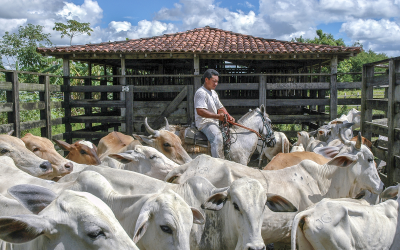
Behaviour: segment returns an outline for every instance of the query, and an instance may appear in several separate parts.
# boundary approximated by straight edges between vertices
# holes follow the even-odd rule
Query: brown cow
[[[52,166],[53,170],[53,176],[63,176],[72,172],[73,168],[73,163],[70,161],[68,161],[55,150],[54,145],[49,139],[43,137],[32,135],[30,132],[20,139],[25,143],[26,148],[33,152],[36,155],[41,158],[50,162]]]
[[[180,138],[172,132],[165,130],[154,130],[148,125],[147,120],[147,116],[145,119],[145,125],[146,129],[150,136],[148,137],[141,135],[134,135],[135,138],[155,148],[161,152],[166,156],[173,161],[178,164],[183,164],[191,161],[192,159],[185,150],[182,146],[182,142]]]
[[[361,141],[363,145],[367,146],[369,149],[372,149],[372,142],[366,138],[362,136],[362,141]],[[357,141],[357,137],[359,136],[355,136],[351,139],[349,140],[351,141]]]
[[[97,149],[97,153],[101,161],[107,156],[111,154],[115,154],[127,151],[127,150],[131,150],[136,145],[141,145],[141,143],[137,140],[136,140],[131,136],[126,135],[119,132],[114,131],[112,132],[100,139]]]
[[[330,160],[317,153],[304,151],[305,152],[280,153],[278,154],[264,167],[263,171],[264,170],[277,170],[296,165],[302,161],[303,160],[307,160],[305,159],[311,160],[319,164],[320,165],[322,165],[328,162]]]
[[[62,149],[66,151],[69,151],[69,153],[65,158],[77,163],[81,164],[94,165],[99,165],[102,163],[101,162],[97,154],[97,147],[92,143],[88,141],[84,141],[82,140],[78,141],[73,144],[70,144],[60,140],[54,140],[58,146]]]

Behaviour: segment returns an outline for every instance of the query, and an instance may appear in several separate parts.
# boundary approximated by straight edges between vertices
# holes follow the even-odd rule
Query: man
[[[223,142],[222,134],[219,125],[219,121],[223,121],[226,115],[228,120],[233,122],[236,120],[231,116],[230,116],[220,101],[218,95],[215,90],[218,84],[219,78],[219,73],[213,69],[207,69],[203,76],[205,84],[196,91],[194,99],[196,127],[206,135],[211,145],[211,153],[213,157],[224,159]]]

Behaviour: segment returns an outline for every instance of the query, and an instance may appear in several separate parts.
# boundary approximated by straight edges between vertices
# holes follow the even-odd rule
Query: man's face
[[[218,84],[219,78],[219,77],[214,75],[210,78],[207,78],[206,76],[205,81],[204,87],[209,90],[215,90],[215,88],[216,88]]]

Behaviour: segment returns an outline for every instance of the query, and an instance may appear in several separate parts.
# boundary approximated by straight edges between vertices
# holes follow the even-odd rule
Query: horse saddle
[[[208,147],[208,140],[205,134],[194,127],[189,127],[185,129],[184,136],[184,140],[186,144],[198,145],[199,146],[204,147]]]

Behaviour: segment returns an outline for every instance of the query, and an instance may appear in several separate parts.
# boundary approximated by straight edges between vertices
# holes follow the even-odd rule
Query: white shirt
[[[196,92],[194,97],[195,119],[196,126],[199,130],[203,129],[206,124],[211,122],[216,124],[219,125],[219,120],[217,119],[209,118],[205,118],[197,114],[197,108],[201,108],[205,109],[210,112],[217,114],[218,109],[223,108],[223,106],[219,99],[218,95],[216,91],[212,90],[211,91],[202,86]]]

